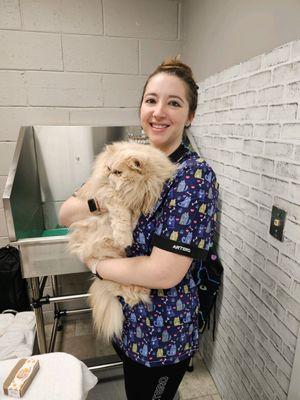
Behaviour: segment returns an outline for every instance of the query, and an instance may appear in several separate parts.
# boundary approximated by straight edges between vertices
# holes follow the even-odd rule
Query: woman
[[[123,361],[126,394],[129,400],[154,399],[169,400],[173,398],[186,370],[191,357],[198,348],[198,312],[199,301],[192,271],[198,268],[211,246],[215,229],[218,190],[215,174],[205,161],[182,144],[184,130],[189,127],[194,117],[197,105],[197,87],[190,68],[176,59],[172,59],[161,64],[149,77],[144,87],[140,108],[141,126],[148,137],[151,145],[161,150],[174,162],[179,166],[175,179],[166,183],[153,213],[147,216],[141,215],[133,235],[134,241],[125,259],[87,260],[86,264],[92,271],[104,278],[124,284],[132,284],[151,288],[151,305],[138,304],[132,308],[121,300],[125,319],[123,329],[122,340],[116,339],[114,346]],[[61,221],[66,227],[76,220],[83,218],[89,213],[88,206],[73,196],[63,204],[61,211]]]

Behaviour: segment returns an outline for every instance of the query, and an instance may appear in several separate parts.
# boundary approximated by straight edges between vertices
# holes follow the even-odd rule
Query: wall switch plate
[[[271,222],[270,227],[270,231],[269,231],[272,236],[281,241],[283,241],[283,233],[286,215],[286,211],[280,209],[273,205],[272,209]]]

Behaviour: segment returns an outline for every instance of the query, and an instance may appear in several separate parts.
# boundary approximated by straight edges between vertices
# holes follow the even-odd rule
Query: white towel
[[[88,369],[86,365],[72,355],[65,353],[50,353],[36,356],[39,360],[40,368],[22,399],[27,400],[82,400],[86,399],[89,390],[93,388],[97,383],[97,378]],[[0,400],[9,400],[13,398],[4,395],[2,389],[3,382],[12,368],[16,364],[17,360],[0,361]]]
[[[16,317],[12,314],[1,314],[0,316],[6,317],[10,315],[10,317],[6,318],[10,323],[6,323],[6,327],[4,330],[4,322],[3,324],[2,334],[0,337],[0,360],[4,360],[12,358],[23,357],[31,356],[33,349],[35,333],[35,317],[34,312],[21,312],[16,314]],[[1,319],[4,321],[5,318]]]
[[[1,336],[0,341],[0,348],[2,348],[6,346],[8,346],[12,347],[22,343],[25,343],[25,337],[23,332],[21,331],[9,331],[9,329],[6,333]]]
[[[14,320],[14,315],[10,313],[6,314],[0,314],[0,337],[6,332],[8,328],[12,323]]]
[[[26,312],[21,312],[16,314],[14,320],[13,325],[9,328],[12,329],[16,330],[23,329],[33,329],[35,326],[35,316],[34,312],[30,311]]]
[[[24,343],[20,343],[15,347],[7,346],[1,349],[0,352],[0,356],[1,360],[15,359],[18,358],[28,357],[32,355],[32,347]]]

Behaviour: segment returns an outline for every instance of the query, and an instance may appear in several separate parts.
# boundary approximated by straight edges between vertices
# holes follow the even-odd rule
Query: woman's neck
[[[170,155],[181,145],[182,141],[180,140],[181,141],[177,141],[168,146],[162,146],[164,147],[156,146],[155,146],[151,143],[152,145],[160,150],[168,156]]]

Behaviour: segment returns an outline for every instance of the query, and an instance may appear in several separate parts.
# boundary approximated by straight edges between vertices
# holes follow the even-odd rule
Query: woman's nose
[[[154,109],[153,114],[154,117],[159,118],[165,117],[166,114],[164,105],[160,103],[157,103]]]

